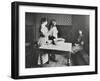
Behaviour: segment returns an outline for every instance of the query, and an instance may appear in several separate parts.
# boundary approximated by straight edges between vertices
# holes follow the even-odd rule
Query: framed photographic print
[[[11,73],[11,77],[15,79],[34,78],[50,77],[65,76],[80,75],[93,74],[97,74],[97,7],[95,6],[91,6],[71,5],[42,3],[21,2],[12,2],[12,51],[11,60],[12,64]]]

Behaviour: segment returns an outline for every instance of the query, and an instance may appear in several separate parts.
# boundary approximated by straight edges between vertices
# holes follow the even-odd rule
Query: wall
[[[71,29],[70,28],[71,25],[72,27],[72,15],[57,14],[43,13],[27,13],[26,16],[26,42],[38,41],[39,37],[39,30],[41,18],[46,17],[48,19],[48,23],[50,23],[50,20],[55,19],[57,23],[57,25],[61,25],[59,26],[61,31],[62,28],[62,31],[65,30]],[[60,27],[64,26],[64,28],[63,28]],[[68,26],[69,28],[65,27]]]
[[[73,15],[72,18],[73,22],[72,20],[73,28],[79,28],[87,32],[84,33],[88,33],[89,31],[89,16],[87,15]]]
[[[10,78],[11,64],[11,2],[14,1],[16,0],[14,0],[1,0],[0,5],[0,81],[14,81],[14,80]],[[22,1],[38,2],[47,3],[65,4],[78,5],[96,6],[98,6],[98,21],[100,21],[100,0],[21,0]],[[72,76],[68,77],[70,76],[58,77],[47,78],[31,79],[27,79],[24,81],[34,81],[32,80],[37,81],[99,81],[100,79],[100,69],[98,70],[99,74],[97,75],[88,75],[76,76]],[[100,48],[100,36],[98,36],[98,48]],[[98,31],[100,31],[100,23],[98,23]],[[100,50],[98,50],[98,59],[99,57],[100,57]],[[100,67],[100,63],[99,64],[98,62],[98,67],[99,69]],[[98,35],[100,35],[100,32],[98,32]],[[100,62],[100,60],[99,58],[98,60],[99,63]],[[21,1],[19,0],[17,0],[17,1]],[[24,80],[19,80],[22,81]]]
[[[62,36],[65,34],[63,33],[67,33],[65,35],[69,32],[67,31],[68,32],[64,31],[67,30],[71,29],[72,23],[72,15],[57,14],[43,13],[26,13],[26,22],[25,20],[26,24],[26,42],[29,42],[38,41],[39,37],[39,30],[41,18],[45,17],[46,18],[48,19],[48,23],[50,23],[50,20],[55,19],[57,23],[57,25],[59,25],[58,29],[60,30],[58,31],[62,31],[58,33],[63,34],[60,36],[64,37],[66,36]]]

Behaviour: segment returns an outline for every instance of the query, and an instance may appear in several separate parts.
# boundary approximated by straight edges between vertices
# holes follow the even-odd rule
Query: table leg
[[[43,64],[42,53],[40,52],[41,53],[40,56],[40,60],[41,66]]]
[[[67,65],[70,66],[72,65],[71,58],[71,53],[69,53],[67,61]]]

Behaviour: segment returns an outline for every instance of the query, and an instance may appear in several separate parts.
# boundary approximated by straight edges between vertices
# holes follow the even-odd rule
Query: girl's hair
[[[55,26],[53,22],[56,22],[55,18],[54,20],[53,18],[50,22],[48,29],[49,31],[51,27]]]

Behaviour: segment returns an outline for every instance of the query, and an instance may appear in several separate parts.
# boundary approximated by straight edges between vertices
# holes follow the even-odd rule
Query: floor
[[[57,61],[53,61],[52,58],[49,62],[49,63],[44,64],[43,67],[55,67],[64,66],[68,66],[66,65],[67,63],[67,59],[66,61],[67,58],[62,55],[55,55],[55,60]]]
[[[67,63],[67,59],[66,61],[67,58],[65,56],[61,55],[56,55],[56,62],[51,60],[50,59],[49,63],[44,64],[43,67],[57,67],[68,66]],[[88,65],[88,63],[83,59],[85,58],[81,58],[83,57],[79,54],[75,55],[72,55],[70,66],[77,66]]]

